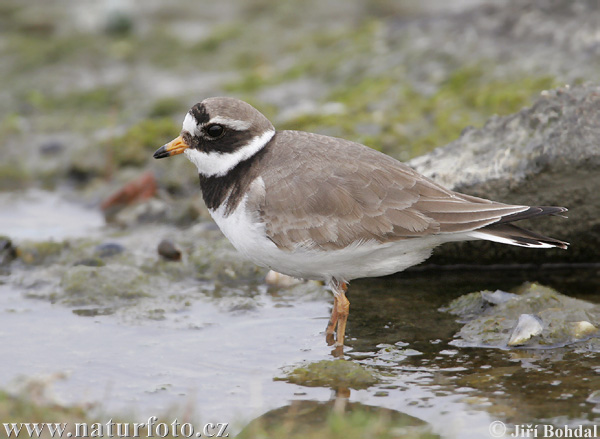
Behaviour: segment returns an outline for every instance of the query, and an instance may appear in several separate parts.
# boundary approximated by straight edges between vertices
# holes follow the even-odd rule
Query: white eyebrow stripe
[[[248,121],[237,120],[222,116],[215,116],[207,122],[207,125],[212,124],[217,124],[224,125],[232,129],[239,131],[243,131],[248,129],[251,127],[252,123]]]
[[[186,131],[192,135],[195,135],[197,128],[198,124],[196,120],[192,114],[191,113],[187,113],[185,117],[183,122],[182,129],[184,131]]]

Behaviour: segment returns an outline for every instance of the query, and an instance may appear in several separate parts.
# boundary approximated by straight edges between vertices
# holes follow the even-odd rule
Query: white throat
[[[212,151],[208,153],[192,148],[187,148],[184,153],[189,160],[196,165],[199,173],[208,177],[219,177],[224,175],[240,163],[256,154],[268,143],[275,134],[275,130],[267,130],[262,135],[253,137],[250,142],[232,153],[224,153]]]

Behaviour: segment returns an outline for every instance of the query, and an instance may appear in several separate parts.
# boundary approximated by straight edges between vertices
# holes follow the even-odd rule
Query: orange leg
[[[348,286],[347,282],[340,282],[334,279],[330,283],[334,296],[334,304],[330,320],[327,327],[326,334],[326,340],[329,346],[333,344],[333,337],[334,331],[337,327],[335,345],[337,347],[343,347],[347,320],[349,313],[349,308],[350,302],[345,296]]]
[[[350,302],[346,297],[344,291],[338,299],[337,307],[338,309],[338,319],[336,339],[336,346],[343,346],[344,344],[345,332],[347,320],[348,319]]]
[[[330,319],[327,326],[326,333],[326,341],[329,346],[333,345],[335,343],[335,339],[334,335],[336,326],[338,321],[338,299],[336,295],[334,295],[334,304],[332,310]]]

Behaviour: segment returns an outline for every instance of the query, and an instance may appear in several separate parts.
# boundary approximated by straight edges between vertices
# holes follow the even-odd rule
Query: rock
[[[61,142],[56,140],[50,140],[40,145],[40,154],[48,156],[56,155],[60,153],[65,149],[65,145]]]
[[[306,400],[299,398],[293,398],[290,404],[269,411],[254,419],[242,429],[236,438],[241,439],[269,438],[284,437],[291,439],[304,438],[325,438],[340,437],[355,438],[378,437],[385,438],[440,439],[438,434],[433,433],[431,425],[420,419],[398,411],[377,406],[349,401],[347,392],[337,390],[334,397],[327,401]],[[376,391],[373,396],[383,396],[384,391]]]
[[[126,250],[121,244],[112,242],[107,242],[109,243],[104,243],[96,246],[95,251],[96,256],[103,258],[108,258],[122,253]],[[82,265],[87,265],[86,263]]]
[[[0,236],[0,267],[7,265],[14,259],[17,257],[17,253],[16,249],[13,245],[11,239],[5,236]]]
[[[401,14],[392,18],[389,39],[391,44],[404,48],[403,52],[387,62],[391,62],[414,50],[418,59],[405,68],[414,70],[411,74],[426,87],[425,78],[430,78],[443,73],[442,55],[460,65],[479,63],[492,67],[500,77],[515,72],[544,74],[569,82],[582,78],[598,78],[599,50],[597,31],[600,21],[597,1],[583,1],[557,0],[550,2],[543,0],[509,0],[498,2],[441,2],[429,11],[429,15],[419,19],[408,20]],[[443,11],[439,7],[443,3],[453,4],[457,10]],[[408,46],[405,42],[407,32],[415,43]],[[423,2],[410,2],[415,5]]]
[[[529,314],[521,314],[508,342],[508,346],[517,346],[525,344],[526,341],[542,333],[543,329],[542,322],[536,316]]]
[[[471,293],[454,300],[445,310],[459,316],[465,324],[457,334],[451,344],[460,347],[495,347],[503,349],[518,346],[534,349],[546,349],[572,346],[582,351],[599,352],[600,346],[597,335],[597,329],[591,322],[597,322],[600,317],[600,305],[566,296],[550,288],[533,283],[525,283],[509,299],[493,306],[483,307],[461,306],[481,294]]]
[[[168,222],[169,218],[169,212],[172,210],[168,203],[162,200],[155,198],[151,198],[144,201],[127,206],[122,209],[116,214],[107,219],[112,223],[124,227],[129,227],[147,223]]]
[[[121,210],[130,205],[135,204],[150,199],[156,194],[157,188],[156,180],[152,171],[143,174],[135,180],[128,183],[101,203],[101,208],[108,222]]]
[[[174,261],[181,261],[181,252],[175,245],[171,240],[163,239],[159,244],[157,250],[159,255],[163,257],[164,259]]]
[[[379,378],[373,370],[357,363],[341,359],[335,360],[323,360],[306,364],[291,371],[283,378],[276,378],[276,380],[281,380],[304,386],[315,387],[329,387],[334,389],[343,388],[364,389],[372,386],[380,381]]]
[[[572,333],[573,337],[578,338],[584,338],[597,332],[598,328],[591,323],[587,321],[581,321],[572,323],[570,328]]]
[[[514,294],[505,292],[497,289],[495,292],[487,291],[475,292],[463,295],[455,299],[448,305],[439,309],[441,311],[460,316],[462,321],[467,321],[478,316],[490,307],[504,303],[517,296]]]
[[[556,249],[540,251],[486,242],[446,244],[437,249],[431,261],[441,263],[476,262],[480,263],[517,262],[585,262],[596,261],[600,244],[600,164],[600,86],[587,85],[570,88],[561,88],[543,93],[534,105],[510,116],[491,118],[482,129],[467,129],[458,140],[409,162],[410,166],[445,186],[464,193],[513,204],[565,206],[569,208],[568,218],[546,218],[518,223],[539,233],[570,242],[572,246],[566,251]]]
[[[265,277],[265,284],[278,287],[288,287],[302,283],[302,280],[283,274],[277,272],[272,270],[270,270]]]
[[[47,265],[52,263],[59,259],[64,250],[69,248],[69,242],[61,242],[49,241],[33,242],[29,241],[20,244],[16,249],[16,255],[21,261],[27,265]]]
[[[100,267],[94,267],[80,265],[69,268],[63,275],[60,282],[62,293],[57,296],[60,302],[72,306],[87,306],[91,305],[114,306],[121,304],[122,302],[131,303],[149,296],[148,277],[139,268],[123,265],[108,265]]]
[[[84,258],[77,261],[72,265],[76,266],[81,265],[91,267],[99,267],[104,266],[107,264],[99,257],[91,257],[89,258]]]

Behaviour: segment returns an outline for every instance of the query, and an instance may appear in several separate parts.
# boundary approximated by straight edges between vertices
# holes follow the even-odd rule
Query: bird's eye
[[[222,135],[224,131],[224,127],[221,125],[215,124],[206,128],[206,133],[211,137],[216,138]]]

